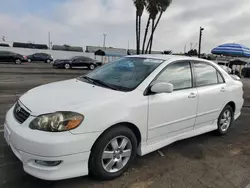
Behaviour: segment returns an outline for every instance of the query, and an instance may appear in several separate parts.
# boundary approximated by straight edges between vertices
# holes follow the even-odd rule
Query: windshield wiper
[[[83,76],[82,78],[83,78],[94,84],[97,84],[105,87],[111,89],[115,90],[119,90],[119,89],[113,86],[111,86],[111,85],[104,82],[100,80],[91,78],[87,76]]]

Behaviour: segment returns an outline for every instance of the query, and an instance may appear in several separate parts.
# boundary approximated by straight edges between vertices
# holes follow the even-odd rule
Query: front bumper
[[[91,148],[95,141],[98,137],[100,133],[91,133],[78,135],[74,135],[69,132],[56,133],[52,133],[34,130],[31,130],[28,126],[30,122],[35,118],[30,116],[23,124],[19,124],[15,119],[13,115],[13,107],[8,112],[6,116],[6,120],[4,126],[4,132],[5,138],[7,142],[16,156],[22,161],[24,170],[28,173],[38,178],[46,180],[57,180],[81,176],[88,175],[88,161],[90,153]],[[44,166],[36,163],[35,160],[46,161],[62,161],[59,165],[55,166]]]

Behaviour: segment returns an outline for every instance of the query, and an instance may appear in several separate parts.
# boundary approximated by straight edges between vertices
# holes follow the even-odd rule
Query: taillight
[[[27,59],[27,56],[23,56],[24,59]]]

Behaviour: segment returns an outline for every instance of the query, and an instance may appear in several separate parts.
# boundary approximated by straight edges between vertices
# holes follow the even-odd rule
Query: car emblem
[[[16,109],[16,113],[19,113],[21,111],[21,107],[19,105]]]

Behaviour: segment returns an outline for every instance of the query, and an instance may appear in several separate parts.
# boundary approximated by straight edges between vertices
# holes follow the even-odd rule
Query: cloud
[[[107,46],[127,48],[128,40],[130,41],[130,47],[135,48],[135,9],[131,0],[71,0],[57,1],[51,4],[52,1],[44,0],[42,5],[36,0],[25,0],[25,6],[20,5],[20,0],[9,0],[8,3],[1,5],[2,9],[6,9],[0,15],[1,35],[5,35],[9,41],[33,41],[39,43],[47,43],[48,39],[48,32],[50,31],[53,44],[65,44],[85,46],[88,45],[102,45],[103,39],[103,33],[107,33]],[[200,0],[173,0],[172,4],[163,16],[155,35],[154,44],[154,49],[159,50],[166,50],[170,49],[176,52],[183,52],[185,44],[189,48],[191,42],[194,46],[198,42],[199,28],[201,26],[205,28],[202,43],[202,52],[210,52],[212,48],[222,43],[229,42],[240,42],[250,47],[250,27],[248,23],[250,4],[249,0],[212,0],[208,1]],[[143,36],[148,14],[144,11],[142,30],[142,36]],[[16,3],[21,6],[17,14],[15,11],[11,12],[11,5]],[[27,3],[31,4],[27,8]],[[48,11],[45,7],[50,7]]]

